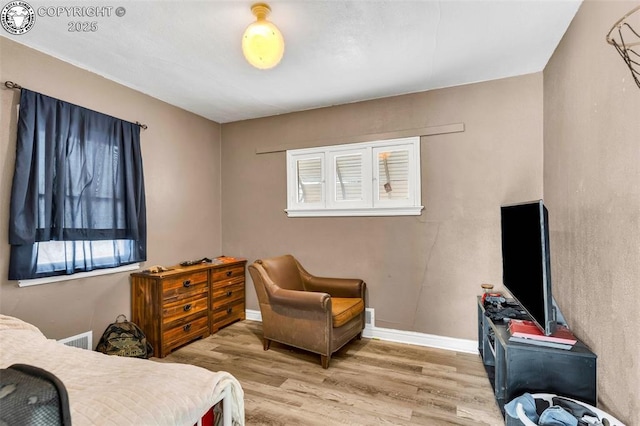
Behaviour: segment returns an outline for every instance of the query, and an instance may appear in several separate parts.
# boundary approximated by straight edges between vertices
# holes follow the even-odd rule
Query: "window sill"
[[[100,269],[88,272],[82,272],[69,275],[64,275],[24,280],[18,280],[18,287],[25,287],[37,285],[48,284],[56,282],[92,277],[136,270],[140,268],[140,263],[134,263],[114,268]]]
[[[346,209],[303,209],[297,210],[289,209],[285,209],[285,211],[289,217],[346,217],[387,216],[419,216],[424,208],[424,206],[415,206],[413,207],[396,207],[374,208]]]

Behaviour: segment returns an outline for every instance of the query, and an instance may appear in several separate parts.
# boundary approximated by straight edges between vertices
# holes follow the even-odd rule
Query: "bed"
[[[213,407],[220,402],[223,406],[223,422],[225,426],[244,425],[244,408],[243,391],[238,381],[228,372],[213,372],[197,366],[183,364],[161,363],[150,360],[105,355],[97,352],[67,346],[45,337],[37,327],[11,316],[0,315],[0,368],[4,369],[14,364],[27,364],[49,371],[62,381],[68,393],[72,425],[205,425],[213,423]]]

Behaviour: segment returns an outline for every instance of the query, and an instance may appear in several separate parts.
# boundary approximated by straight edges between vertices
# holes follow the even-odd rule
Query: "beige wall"
[[[542,194],[542,78],[540,73],[520,77],[240,122],[222,125],[223,249],[227,255],[243,256],[252,260],[287,253],[293,253],[309,271],[321,275],[362,277],[368,284],[368,306],[376,309],[376,326],[468,339],[477,339],[476,299],[482,282],[501,283],[501,263],[499,207],[502,203],[538,199]],[[256,154],[256,149],[281,145],[313,146],[318,140],[359,138],[363,135],[463,122],[466,130],[462,133],[424,137],[422,141],[422,201],[425,208],[421,216],[377,218],[287,218],[286,213],[286,187],[285,152]],[[247,290],[247,309],[259,310],[254,289],[249,280]]]
[[[552,271],[555,295],[570,325],[598,356],[598,389],[600,402],[629,425],[640,425],[640,317],[638,305],[640,298],[640,91],[633,81],[629,70],[614,48],[605,42],[605,36],[615,21],[636,6],[639,2],[585,1],[544,72],[544,196],[550,212],[551,229]],[[640,30],[640,12],[632,23],[636,30]]]
[[[6,39],[0,36],[0,82],[11,80],[33,90],[124,119],[145,123],[150,127],[141,133],[141,139],[146,185],[148,232],[148,265],[158,264],[171,265],[187,259],[221,254],[220,167],[220,125],[182,110]],[[123,273],[18,289],[16,282],[7,281],[9,254],[7,231],[10,193],[15,157],[16,109],[20,92],[5,89],[2,85],[1,92],[0,155],[0,312],[37,324],[49,338],[60,338],[93,329],[95,344],[106,327],[120,313],[130,314],[130,283],[128,273]]]

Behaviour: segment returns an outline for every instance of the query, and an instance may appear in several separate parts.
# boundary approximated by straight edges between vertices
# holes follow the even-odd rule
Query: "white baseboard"
[[[462,339],[401,330],[381,328],[366,324],[365,328],[363,332],[363,337],[388,341],[442,349],[474,354],[478,354],[478,342],[475,340]],[[246,319],[261,322],[262,320],[260,311],[254,310],[246,310]]]
[[[247,310],[249,309],[245,310],[246,318],[247,320],[251,320],[255,321],[262,322],[261,312],[258,310]]]

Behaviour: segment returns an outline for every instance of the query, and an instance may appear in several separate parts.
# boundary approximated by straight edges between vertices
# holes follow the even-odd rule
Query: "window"
[[[422,209],[421,202],[420,173],[420,137],[406,138],[287,151],[287,189],[288,199],[286,211],[289,217],[346,216],[375,216],[420,215]]]
[[[136,124],[124,121],[34,92],[22,88],[16,154],[16,165],[13,181],[10,210],[9,239],[11,246],[9,280],[25,280],[81,273],[132,264],[146,260],[146,212],[139,128]]]

